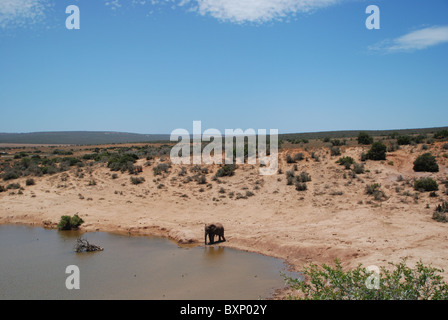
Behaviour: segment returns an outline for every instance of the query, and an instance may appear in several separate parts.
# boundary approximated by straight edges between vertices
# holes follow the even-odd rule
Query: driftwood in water
[[[103,248],[96,245],[90,244],[87,240],[82,238],[78,238],[75,247],[75,251],[78,252],[86,252],[101,251],[105,250]]]

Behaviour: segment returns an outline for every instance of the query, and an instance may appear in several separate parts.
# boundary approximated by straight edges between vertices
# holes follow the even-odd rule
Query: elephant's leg
[[[209,235],[210,239],[210,244],[214,244],[215,233],[214,235],[214,233],[210,233]]]

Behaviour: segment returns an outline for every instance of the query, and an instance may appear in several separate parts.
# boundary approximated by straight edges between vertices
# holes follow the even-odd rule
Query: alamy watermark
[[[172,164],[244,164],[247,157],[247,164],[257,164],[257,158],[260,165],[259,171],[260,175],[272,175],[277,173],[278,167],[278,129],[270,129],[267,137],[267,129],[247,129],[244,131],[241,129],[225,129],[224,136],[218,129],[206,129],[203,133],[201,121],[193,121],[193,131],[192,135],[187,129],[177,129],[173,130],[170,137],[170,141],[179,141],[171,150],[170,157]],[[209,142],[204,147],[202,142]]]
[[[68,290],[72,290],[74,289],[79,290],[80,288],[80,271],[78,266],[74,265],[70,265],[66,267],[65,273],[70,275],[66,278],[65,285]]]
[[[380,287],[380,271],[379,267],[375,266],[376,265],[371,265],[366,268],[366,270],[372,273],[366,280],[365,283],[366,287],[371,290],[374,289],[378,290]]]

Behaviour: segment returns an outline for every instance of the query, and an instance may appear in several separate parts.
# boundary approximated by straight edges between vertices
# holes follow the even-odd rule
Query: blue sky
[[[215,0],[0,0],[0,132],[69,131],[73,130],[118,131],[142,133],[169,133],[178,127],[192,131],[192,120],[202,120],[202,130],[209,128],[278,129],[280,133],[364,129],[391,129],[447,126],[448,115],[448,1],[441,0]],[[65,8],[72,3],[80,8],[80,30],[67,30]],[[367,5],[380,7],[380,30],[368,30],[365,25]]]

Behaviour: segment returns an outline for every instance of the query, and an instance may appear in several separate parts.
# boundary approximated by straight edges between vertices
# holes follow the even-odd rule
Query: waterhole
[[[282,260],[217,245],[212,246],[181,247],[168,239],[144,236],[130,236],[101,232],[83,233],[71,231],[60,231],[41,228],[12,225],[0,225],[0,299],[187,299],[257,299],[270,297],[275,289],[282,288],[285,284],[280,272],[287,272],[287,268]],[[105,251],[86,253],[75,253],[74,248],[76,240],[80,236],[92,243],[103,247]],[[67,290],[66,279],[71,275],[64,273],[68,265],[76,265],[79,269],[79,289]]]

